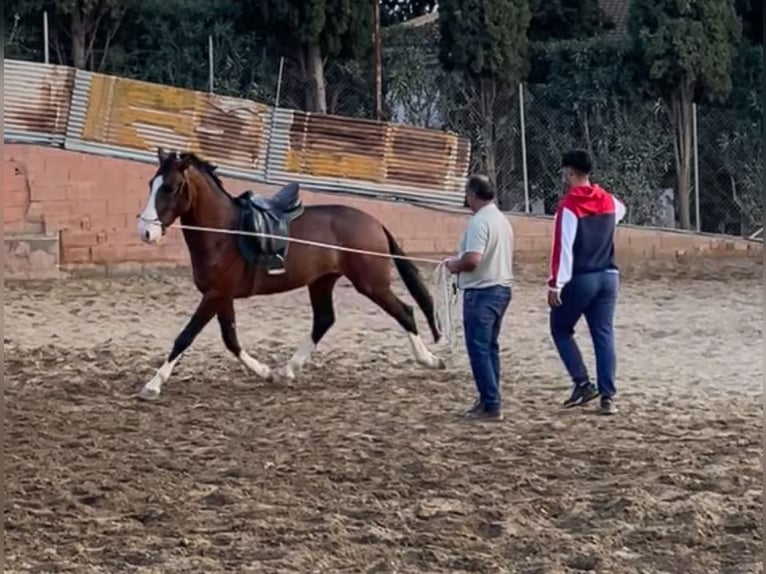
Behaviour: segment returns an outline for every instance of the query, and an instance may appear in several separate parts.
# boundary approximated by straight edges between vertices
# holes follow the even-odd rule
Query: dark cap
[[[562,155],[562,167],[570,168],[582,174],[588,175],[592,169],[592,162],[590,156],[586,150],[570,150]]]

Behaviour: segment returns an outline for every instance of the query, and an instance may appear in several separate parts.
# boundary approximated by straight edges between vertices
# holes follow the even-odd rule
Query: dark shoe
[[[598,413],[602,415],[612,415],[616,413],[617,409],[615,405],[612,397],[601,397]]]
[[[483,403],[478,399],[473,406],[469,409],[463,412],[463,416],[467,418],[474,418],[482,413],[484,409]]]
[[[482,413],[479,418],[483,420],[498,422],[502,421],[504,418],[501,408],[495,409],[485,409]]]
[[[598,397],[599,393],[595,385],[589,382],[575,386],[570,395],[563,405],[565,408],[569,408],[583,405]]]
[[[499,421],[503,420],[503,414],[500,408],[488,409],[478,400],[475,405],[464,413],[464,417],[469,419]]]

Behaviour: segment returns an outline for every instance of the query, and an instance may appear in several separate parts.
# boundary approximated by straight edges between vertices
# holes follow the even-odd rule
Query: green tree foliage
[[[707,231],[749,235],[762,226],[763,200],[763,140],[761,136],[763,110],[762,99],[763,52],[761,47],[745,44],[740,49],[733,72],[733,91],[726,102],[710,104],[700,107],[699,116],[700,167],[703,195],[701,203],[703,229]]]
[[[128,24],[133,33],[122,41],[132,57],[128,57],[121,67],[130,77],[193,89],[205,90],[209,88],[208,73],[208,37],[212,35],[214,40],[214,67],[216,79],[214,87],[217,93],[252,96],[263,74],[261,68],[262,55],[257,49],[257,38],[252,34],[236,33],[235,24],[242,16],[240,7],[235,0],[219,0],[215,3],[204,0],[139,0],[136,10],[130,14]]]
[[[439,19],[419,27],[393,26],[384,30],[383,81],[385,106],[390,117],[405,123],[455,131],[472,139],[472,169],[481,169],[496,179],[503,208],[523,207],[518,83],[528,69],[525,92],[526,145],[532,198],[542,198],[550,213],[560,192],[559,162],[561,150],[575,145],[590,149],[595,159],[597,179],[628,202],[630,223],[656,223],[663,188],[690,189],[691,145],[690,102],[698,101],[702,229],[715,232],[749,233],[758,227],[763,206],[762,139],[762,3],[758,0],[635,0],[629,40],[602,37],[596,0],[530,0],[529,11],[521,0],[448,0],[439,4]],[[200,90],[208,89],[208,35],[214,38],[215,92],[274,103],[281,54],[286,57],[280,104],[291,108],[316,109],[308,42],[318,46],[328,113],[369,117],[372,109],[370,27],[375,2],[352,4],[351,0],[219,0],[130,0],[8,0],[4,5],[6,57],[41,61],[43,56],[42,11],[49,11],[51,62],[73,65],[75,51],[83,68]],[[436,0],[378,0],[383,24],[409,20],[435,9]],[[688,195],[678,194],[679,220],[690,211]],[[72,35],[74,18],[80,18],[82,33]],[[737,15],[741,23],[743,40],[737,48]]]
[[[39,37],[38,41],[42,40],[42,23],[43,13],[47,11],[49,16],[51,49],[51,58],[58,63],[72,65],[77,68],[100,71],[106,67],[113,42],[120,29],[129,6],[126,2],[119,0],[12,0],[5,4],[6,24],[7,28],[9,16],[13,18],[11,25],[17,34],[12,40],[29,40],[30,30],[38,30]],[[19,26],[23,21],[26,31]]]
[[[598,0],[529,0],[531,16],[528,34],[529,41],[540,41],[582,39],[594,36],[610,28],[614,25],[609,21],[601,8]]]
[[[294,60],[301,70],[306,81],[306,109],[322,113],[327,113],[327,100],[325,70],[325,60],[333,58],[362,58],[370,52],[373,19],[375,6],[373,2],[355,2],[351,0],[246,0],[245,2],[252,14],[251,21],[257,31],[261,32],[276,46],[280,54]]]
[[[519,81],[525,69],[526,48],[527,44],[526,37],[530,16],[528,0],[443,0],[439,6],[441,42],[440,47],[440,59],[447,70],[455,71],[467,78],[477,79],[484,78],[507,84]]]
[[[651,93],[661,96],[668,104],[674,135],[677,210],[680,226],[688,230],[691,226],[690,199],[692,155],[692,104],[705,98],[722,98],[727,96],[732,87],[731,72],[741,32],[741,25],[737,17],[732,0],[632,0],[629,27]]]
[[[11,0],[4,5],[4,27],[3,25],[5,51],[4,56],[6,58],[35,61],[41,61],[43,57],[43,48],[41,40],[42,22],[42,15],[28,12],[25,8],[23,0]]]
[[[456,79],[453,97],[465,114],[461,123],[472,136],[479,153],[481,169],[493,180],[501,191],[510,187],[511,182],[503,182],[498,177],[498,154],[508,133],[503,131],[505,111],[513,110],[512,100],[525,71],[527,43],[527,29],[530,16],[528,0],[444,0],[439,4],[440,40],[440,59],[444,67]]]
[[[668,127],[662,119],[661,108],[654,102],[644,100],[635,88],[637,69],[630,43],[620,39],[593,39],[585,41],[565,41],[534,44],[530,57],[534,74],[530,81],[527,109],[527,142],[530,171],[530,183],[536,196],[544,199],[546,210],[551,213],[558,199],[560,183],[559,161],[562,149],[581,147],[589,150],[594,157],[597,179],[620,196],[629,205],[628,218],[631,223],[650,223],[658,216],[661,207],[659,189],[672,160],[672,151]]]
[[[744,39],[754,45],[763,45],[763,0],[735,0],[735,4],[737,13],[743,26],[742,34]]]
[[[438,129],[444,127],[443,118],[446,75],[438,60],[439,32],[438,23],[433,22],[414,28],[395,26],[385,30],[383,38],[383,77],[384,99],[387,116],[394,117],[407,124]]]

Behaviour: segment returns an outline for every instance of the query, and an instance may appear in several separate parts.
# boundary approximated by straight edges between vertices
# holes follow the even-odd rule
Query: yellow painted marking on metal
[[[286,155],[285,164],[285,171],[293,173],[303,173],[318,177],[324,177],[345,178],[368,181],[383,181],[383,167],[381,159],[357,155],[316,152],[302,152],[298,150],[289,150]]]
[[[161,133],[173,132],[174,139],[187,140],[193,136],[195,123],[194,105],[199,94],[177,88],[157,85],[120,78],[114,89],[113,104],[115,111],[109,126],[109,143],[139,149],[154,147],[153,142],[146,140],[146,133],[155,128]]]

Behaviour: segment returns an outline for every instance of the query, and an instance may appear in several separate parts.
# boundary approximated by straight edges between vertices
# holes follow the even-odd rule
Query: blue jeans
[[[466,289],[463,298],[463,312],[464,332],[467,350],[473,375],[482,405],[487,410],[496,410],[500,408],[500,395],[499,380],[500,374],[498,340],[503,318],[512,298],[511,287],[494,286],[480,289]]]
[[[619,286],[619,273],[608,271],[602,271],[574,276],[561,291],[561,305],[552,309],[550,315],[550,328],[553,339],[559,354],[574,384],[582,384],[589,381],[589,376],[580,351],[574,337],[574,328],[581,316],[585,316],[590,332],[595,352],[598,389],[602,397],[611,397],[616,394],[615,383],[616,359],[613,324]]]

